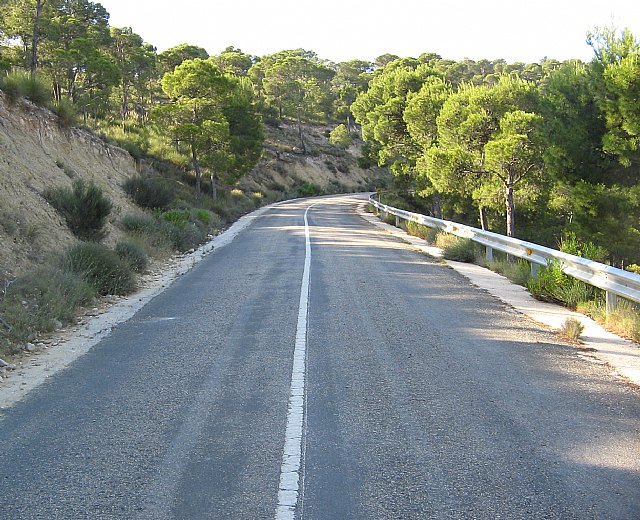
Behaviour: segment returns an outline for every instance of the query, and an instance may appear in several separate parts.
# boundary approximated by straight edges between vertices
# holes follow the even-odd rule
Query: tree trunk
[[[30,73],[32,78],[35,78],[37,66],[37,59],[38,55],[37,52],[39,36],[39,28],[40,18],[45,1],[46,0],[37,0],[36,5],[36,11],[34,19],[34,25],[32,42],[31,53]]]
[[[513,188],[511,184],[507,184],[505,187],[506,218],[507,232],[507,236],[511,237],[515,237],[515,208],[514,203]]]
[[[479,215],[481,227],[482,230],[488,230],[488,221],[487,217],[486,208],[480,205],[479,210]]]
[[[303,153],[305,156],[307,153],[307,151],[305,143],[304,138],[301,119],[300,109],[298,107],[297,116],[298,128],[299,136]]]
[[[192,155],[192,159],[196,178],[195,197],[195,203],[196,207],[200,207],[201,195],[201,171],[199,163],[197,156],[197,152],[194,143],[191,144]]]
[[[442,202],[440,194],[436,192],[433,194],[432,201],[433,199],[432,208],[433,215],[435,218],[442,219]]]
[[[211,193],[213,202],[217,201],[217,179],[215,174],[212,170],[211,173],[210,177],[211,181]]]

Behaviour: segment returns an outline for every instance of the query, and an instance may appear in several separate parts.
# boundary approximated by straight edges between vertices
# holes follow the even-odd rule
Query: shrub
[[[0,327],[0,332],[14,341],[25,341],[33,334],[40,332],[49,332],[72,319],[75,311],[78,307],[91,301],[96,294],[92,287],[79,275],[50,266],[42,266],[35,271],[20,277],[6,289],[5,296],[0,302],[0,314],[8,327]]]
[[[58,123],[61,128],[67,128],[71,127],[75,125],[77,120],[77,113],[75,107],[72,102],[65,98],[64,98],[55,103],[54,110],[58,117]]]
[[[435,241],[435,245],[439,248],[444,250],[446,248],[454,244],[459,240],[457,236],[444,232],[440,232],[436,234]]]
[[[137,243],[131,240],[121,240],[116,244],[115,251],[119,258],[127,262],[131,269],[137,272],[141,272],[145,270],[148,264],[148,258],[146,253],[142,247]]]
[[[411,235],[416,236],[430,243],[434,242],[439,232],[436,228],[432,228],[412,221],[406,221],[405,226],[407,232]]]
[[[321,195],[323,192],[322,188],[316,184],[306,181],[305,180],[302,184],[297,187],[298,196],[303,197],[311,197]]]
[[[21,98],[26,98],[40,106],[47,106],[51,100],[51,91],[48,84],[42,78],[38,77],[33,78],[28,72],[17,70],[7,74],[3,79],[0,86],[5,93],[10,103],[14,103]]]
[[[55,188],[45,193],[45,197],[64,217],[71,231],[80,239],[98,242],[103,239],[106,233],[104,229],[108,217],[112,209],[112,203],[102,194],[102,190],[93,183],[86,186],[82,180],[75,180],[71,190],[67,188]]]
[[[585,302],[594,299],[598,293],[598,289],[571,277],[562,272],[562,265],[558,260],[553,260],[549,265],[540,269],[537,276],[532,278],[528,281],[527,286],[532,295],[538,299],[563,304],[574,310],[580,302]]]
[[[476,245],[470,238],[465,238],[461,239],[458,239],[443,248],[443,255],[445,259],[462,262],[472,263],[475,261],[478,254],[478,250]]]
[[[135,176],[126,180],[123,186],[124,191],[140,206],[152,209],[165,209],[174,201],[174,194],[166,184],[160,179],[152,177]]]
[[[94,243],[79,243],[68,250],[65,255],[63,264],[66,271],[79,274],[101,295],[114,294],[123,295],[131,293],[136,287],[134,275],[130,266],[113,251],[104,246]]]
[[[531,277],[531,267],[528,261],[522,259],[518,259],[515,261],[510,261],[506,258],[499,258],[495,257],[492,261],[488,262],[486,266],[491,270],[506,277],[512,282],[523,287],[527,287],[528,282]]]
[[[339,124],[335,129],[330,132],[329,137],[329,141],[335,146],[342,149],[347,149],[353,143],[353,139],[351,137],[347,128],[344,124]]]
[[[157,226],[156,219],[150,215],[143,213],[127,214],[123,217],[122,224],[126,230],[133,233],[148,234],[153,233]]]
[[[583,333],[584,329],[584,325],[578,320],[574,318],[566,318],[560,330],[560,334],[569,340],[573,342],[577,342],[579,337]]]

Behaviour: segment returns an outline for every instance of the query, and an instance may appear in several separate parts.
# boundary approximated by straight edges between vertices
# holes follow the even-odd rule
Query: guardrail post
[[[489,246],[486,246],[486,255],[485,257],[487,262],[489,262],[493,261],[493,248]]]
[[[616,294],[609,291],[606,291],[606,313],[609,314],[613,312],[616,308],[617,307],[618,297]]]
[[[395,226],[399,228],[400,226],[400,217],[396,215],[395,222]]]
[[[536,278],[538,275],[539,270],[539,266],[538,264],[534,262],[530,262],[530,268],[531,276],[532,278]]]

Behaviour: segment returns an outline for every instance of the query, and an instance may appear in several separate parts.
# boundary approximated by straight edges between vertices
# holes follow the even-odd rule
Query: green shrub
[[[405,221],[405,227],[406,231],[411,235],[416,236],[430,243],[434,243],[435,239],[439,232],[436,228],[432,228],[412,221]]]
[[[186,210],[171,210],[161,214],[161,218],[167,222],[171,223],[180,228],[185,227],[190,220],[191,215],[190,211]]]
[[[590,285],[564,274],[562,270],[562,263],[554,259],[549,265],[540,269],[537,277],[530,279],[527,285],[531,293],[538,299],[564,304],[570,308],[575,309],[579,303],[594,300],[599,297],[602,291]],[[559,246],[562,252],[601,262],[606,258],[607,252],[601,247],[597,246],[590,242],[580,242],[573,233],[566,233]]]
[[[59,126],[63,128],[67,128],[71,127],[75,125],[77,121],[77,113],[75,107],[71,101],[65,98],[64,98],[55,103],[54,108],[54,112],[57,114]]]
[[[5,93],[10,103],[14,103],[20,98],[26,98],[40,106],[48,106],[51,101],[51,90],[46,81],[39,77],[34,78],[26,71],[17,70],[7,74],[0,83],[0,87]]]
[[[443,248],[443,255],[445,259],[462,262],[474,263],[478,255],[478,249],[476,244],[469,238],[462,238],[455,241]]]
[[[21,276],[6,289],[4,297],[0,301],[0,315],[8,327],[0,327],[0,333],[15,341],[25,341],[32,335],[39,332],[49,332],[72,319],[75,311],[79,306],[89,303],[96,294],[92,287],[79,275],[50,266],[42,266],[35,271]]]
[[[549,265],[539,269],[538,276],[530,278],[527,284],[529,290],[535,298],[556,303],[561,303],[573,309],[577,307],[578,303],[592,300],[597,296],[598,292],[596,288],[567,275],[562,272],[561,263],[554,259]]]
[[[174,201],[174,195],[170,188],[160,179],[153,177],[134,176],[128,179],[124,182],[123,187],[124,191],[140,206],[152,209],[166,209]]]
[[[153,216],[143,213],[137,213],[133,214],[127,214],[123,217],[122,222],[123,225],[126,230],[133,233],[144,234],[151,234],[156,230],[157,226],[156,220]]]
[[[79,274],[101,295],[113,294],[124,295],[131,293],[136,287],[134,274],[130,266],[113,251],[104,246],[94,243],[79,243],[68,250],[65,255],[63,264],[66,271]]]
[[[309,197],[318,196],[322,194],[323,192],[322,188],[316,184],[306,181],[304,181],[301,185],[297,187],[297,192],[300,197]]]
[[[103,239],[106,233],[104,229],[109,215],[112,209],[112,203],[102,194],[102,190],[93,183],[86,186],[82,180],[75,180],[71,190],[67,188],[55,188],[45,193],[45,197],[64,217],[71,231],[82,240],[98,242]]]
[[[458,237],[454,235],[441,231],[436,234],[435,239],[435,246],[443,250],[458,242]]]
[[[131,240],[121,240],[116,244],[115,251],[118,256],[122,259],[125,260],[132,269],[137,272],[141,272],[145,270],[148,264],[148,258],[144,249],[137,243]]]
[[[560,329],[560,334],[569,340],[573,342],[577,342],[584,330],[584,325],[578,320],[574,318],[566,318]]]
[[[504,276],[514,283],[521,286],[526,287],[531,276],[531,267],[528,261],[522,259],[518,259],[515,261],[509,261],[506,257],[500,258],[496,256],[493,260],[487,263],[486,267],[495,272]]]

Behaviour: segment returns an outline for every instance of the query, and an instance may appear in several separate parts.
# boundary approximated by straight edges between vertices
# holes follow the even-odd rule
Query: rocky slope
[[[109,145],[91,133],[77,128],[61,129],[54,113],[26,103],[9,108],[0,93],[0,279],[15,275],[45,260],[75,240],[64,221],[50,204],[44,199],[43,194],[50,187],[71,186],[74,179],[79,178],[97,184],[115,205],[108,226],[108,242],[114,242],[120,234],[116,224],[124,212],[135,211],[135,207],[122,190],[121,185],[126,178],[136,173],[135,163],[127,152],[117,147]]]

